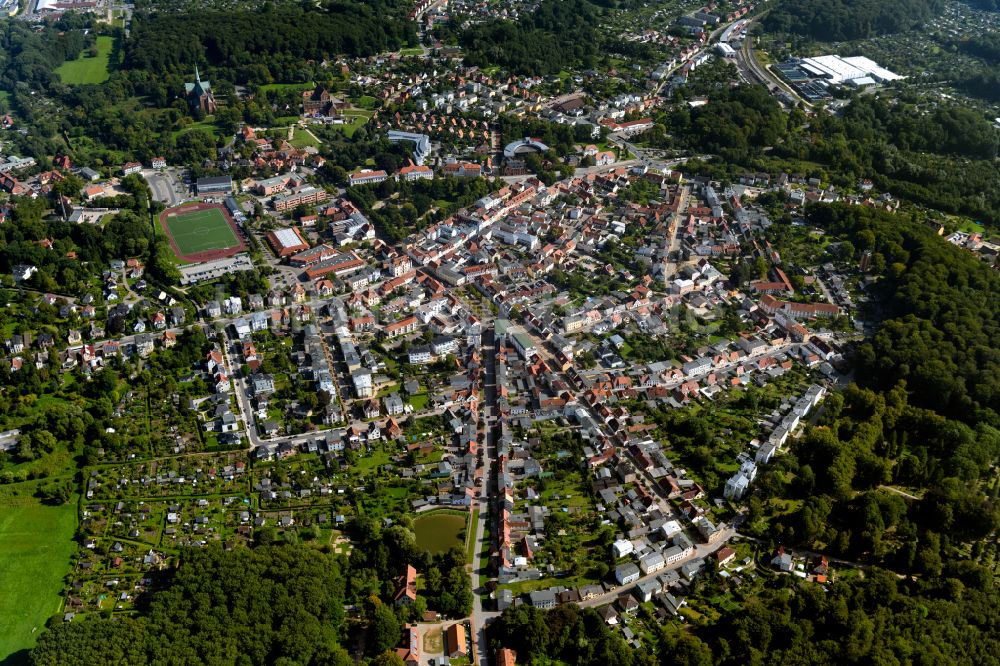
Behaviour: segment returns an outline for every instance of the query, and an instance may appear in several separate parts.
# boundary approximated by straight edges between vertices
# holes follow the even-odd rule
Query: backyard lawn
[[[415,411],[420,412],[426,410],[429,401],[429,397],[427,393],[419,393],[410,397],[408,401]]]
[[[78,59],[64,62],[56,71],[64,83],[72,85],[99,84],[107,80],[110,75],[110,58],[114,42],[111,36],[98,36],[96,40],[97,55],[93,57],[81,55]]]
[[[76,500],[61,506],[46,506],[33,499],[10,499],[0,506],[0,662],[7,663],[6,659],[17,652],[31,648],[48,618],[59,610],[64,577],[69,569],[70,559],[76,548],[72,539],[76,528]],[[9,663],[26,663],[26,659],[18,657]]]

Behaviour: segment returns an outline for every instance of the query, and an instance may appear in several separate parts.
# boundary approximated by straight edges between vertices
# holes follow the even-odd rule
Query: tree
[[[757,279],[763,280],[767,279],[770,266],[768,261],[762,255],[758,255],[754,260],[753,265],[753,273]]]
[[[401,624],[392,607],[380,602],[375,605],[369,625],[367,644],[371,652],[375,654],[380,654],[390,649],[399,643],[402,630]]]
[[[372,666],[405,666],[403,659],[395,651],[387,650],[373,660]]]

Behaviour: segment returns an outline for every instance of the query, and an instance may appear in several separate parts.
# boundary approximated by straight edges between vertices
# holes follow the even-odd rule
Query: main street
[[[483,379],[484,401],[481,411],[481,423],[485,433],[483,448],[483,468],[482,483],[478,502],[479,512],[475,527],[475,546],[471,568],[471,582],[473,594],[473,608],[470,620],[475,637],[478,661],[481,666],[489,666],[485,640],[485,626],[500,614],[495,611],[485,609],[490,602],[490,595],[486,585],[489,560],[479,558],[482,552],[490,553],[492,549],[491,539],[485,533],[486,523],[492,510],[492,462],[498,440],[498,426],[496,404],[496,350],[494,328],[491,321],[487,329],[485,325],[482,337],[481,356],[485,370]]]

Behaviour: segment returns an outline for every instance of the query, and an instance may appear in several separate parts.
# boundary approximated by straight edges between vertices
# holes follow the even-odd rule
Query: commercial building
[[[455,177],[478,177],[482,175],[482,168],[480,164],[472,163],[458,162],[460,163],[448,164],[443,167],[443,174]]]
[[[799,65],[804,71],[818,79],[823,79],[834,84],[840,84],[862,79],[869,78],[877,82],[891,82],[905,78],[880,66],[872,60],[862,56],[844,58],[837,55],[828,55],[802,59]]]
[[[354,253],[348,253],[335,256],[326,260],[319,262],[308,267],[305,272],[306,276],[310,279],[315,279],[332,274],[338,277],[357,271],[365,267],[367,264]]]
[[[267,232],[266,238],[277,256],[284,258],[301,252],[309,248],[309,244],[302,236],[300,231],[294,227]]]
[[[397,177],[402,180],[407,181],[413,181],[421,179],[433,179],[433,171],[430,167],[423,165],[412,165],[412,164],[400,169]]]
[[[292,266],[301,267],[307,267],[333,258],[341,254],[336,249],[326,244],[322,244],[291,256],[289,262]]]
[[[228,176],[220,176],[216,177],[207,177],[199,178],[196,182],[196,190],[199,195],[215,193],[229,193],[233,191],[233,185],[232,178]]]

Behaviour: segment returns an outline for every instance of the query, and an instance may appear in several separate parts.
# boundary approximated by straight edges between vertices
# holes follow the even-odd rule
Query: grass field
[[[216,140],[222,133],[214,121],[214,116],[208,116],[205,120],[191,123],[178,130],[172,132],[172,137],[175,138],[187,132],[195,130],[200,130],[206,132],[211,135]]]
[[[293,137],[291,141],[292,146],[300,149],[308,147],[314,147],[318,148],[321,144],[311,133],[304,129],[295,126],[293,133]]]
[[[167,217],[167,227],[178,249],[182,255],[188,255],[209,250],[229,248],[238,245],[239,241],[227,221],[218,209],[212,209],[181,214]]]
[[[0,663],[26,663],[26,659],[15,658],[8,660],[10,656],[33,646],[47,619],[59,610],[63,579],[69,568],[70,559],[76,547],[72,540],[76,525],[76,501],[59,507],[43,505],[32,499],[0,505]]]
[[[360,109],[354,109],[352,110],[346,110],[343,114],[346,122],[341,125],[334,125],[333,127],[338,128],[348,137],[352,137],[356,130],[363,126],[373,114],[373,112]]]
[[[70,61],[64,62],[56,71],[60,76],[63,82],[70,85],[99,84],[107,80],[110,75],[110,56],[113,49],[113,38],[109,36],[97,36],[96,41],[97,55],[93,57],[86,56]]]
[[[274,83],[261,85],[259,89],[263,92],[290,90],[307,90],[315,88],[315,82],[307,82],[305,83]]]

